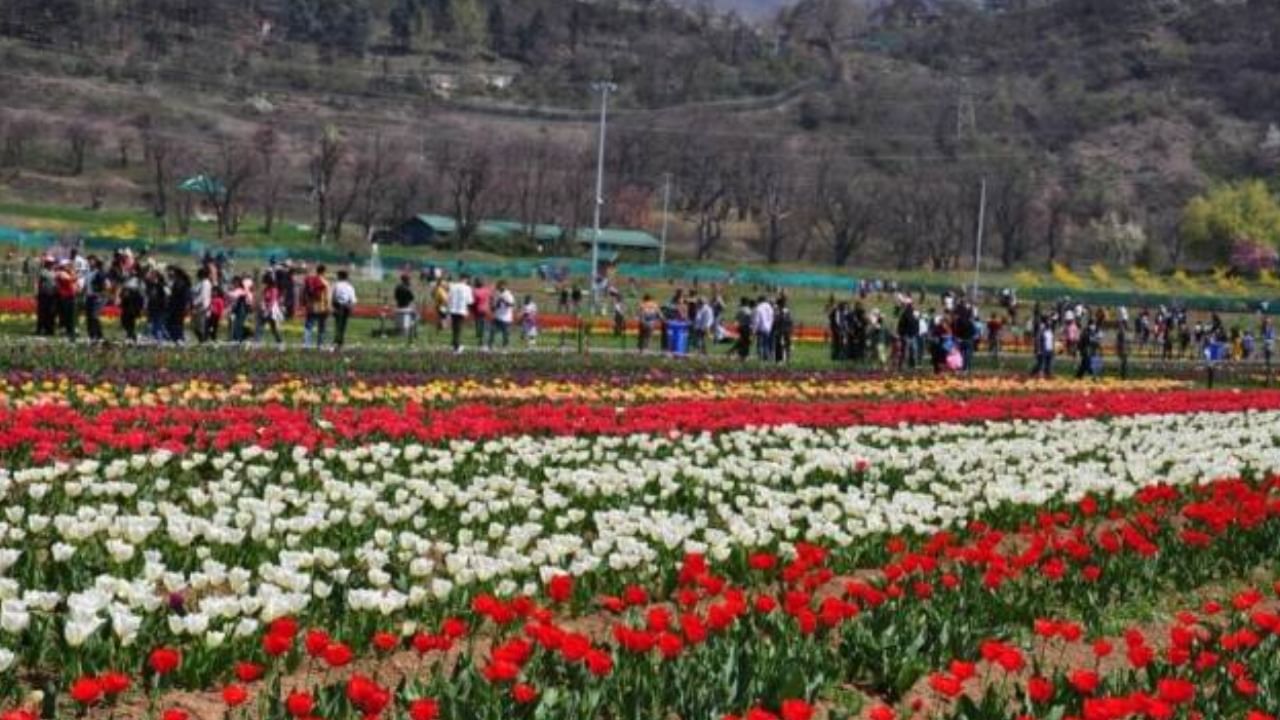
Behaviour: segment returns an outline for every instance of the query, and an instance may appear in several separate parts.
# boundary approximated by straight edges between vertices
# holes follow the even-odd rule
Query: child
[[[212,342],[216,342],[220,321],[226,309],[226,296],[222,286],[213,286],[211,300],[207,318],[206,335],[207,339]]]
[[[523,337],[526,345],[531,346],[535,345],[538,332],[537,323],[537,317],[538,309],[531,295],[525,295],[521,316],[521,322]]]

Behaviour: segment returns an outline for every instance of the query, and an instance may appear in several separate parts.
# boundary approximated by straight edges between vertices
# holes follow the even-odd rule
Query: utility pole
[[[590,281],[593,313],[599,309],[598,281],[599,273],[599,244],[601,227],[601,217],[604,200],[604,172],[608,101],[609,95],[617,90],[617,86],[609,82],[598,82],[593,84],[593,91],[601,93],[601,109],[599,131],[597,172],[591,259],[591,276]]]
[[[987,186],[985,178],[981,180],[980,199],[976,243],[973,289],[973,296],[972,300],[976,309],[978,301],[979,284],[982,254],[982,246],[985,227],[985,213]]]
[[[660,256],[659,261],[660,271],[665,268],[665,259],[668,236],[669,220],[669,211],[672,173],[664,173],[663,225],[661,235]]]

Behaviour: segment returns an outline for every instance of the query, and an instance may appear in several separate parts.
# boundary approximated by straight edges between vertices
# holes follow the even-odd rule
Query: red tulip
[[[128,690],[131,685],[131,680],[129,676],[123,673],[112,671],[108,671],[98,677],[98,681],[105,695],[112,696],[120,694]]]
[[[323,656],[331,641],[329,635],[325,632],[321,630],[309,630],[304,637],[304,647],[308,655],[314,658],[318,658]]]
[[[441,634],[451,639],[456,640],[465,636],[467,632],[467,624],[459,618],[447,618],[442,622],[441,629]]]
[[[177,708],[171,708],[164,711],[161,716],[161,720],[189,720],[190,716],[187,711]]]
[[[532,703],[538,699],[538,692],[533,686],[523,683],[518,683],[512,689],[512,698],[517,704],[526,705]]]
[[[591,650],[586,655],[585,660],[588,670],[591,674],[597,677],[603,677],[608,675],[612,672],[613,666],[612,656],[599,650]]]
[[[89,676],[85,676],[74,681],[70,688],[69,694],[75,702],[85,706],[94,704],[103,698],[104,691],[102,685],[96,678]]]
[[[1032,678],[1027,681],[1027,686],[1028,694],[1032,701],[1038,704],[1042,704],[1046,703],[1053,697],[1055,690],[1052,682],[1042,677],[1037,676]]]
[[[153,672],[161,676],[166,675],[176,670],[180,666],[182,657],[180,651],[173,648],[162,647],[154,650],[149,657],[149,665]]]
[[[288,695],[285,702],[285,706],[288,713],[295,718],[301,718],[310,714],[314,707],[314,700],[310,694],[305,692],[295,691]]]
[[[572,598],[574,586],[574,581],[571,575],[561,574],[551,578],[547,585],[547,596],[554,602],[563,604]]]
[[[243,686],[237,685],[228,685],[222,690],[221,695],[223,702],[229,707],[234,708],[246,703],[249,697],[248,691]]]
[[[376,632],[372,638],[372,644],[378,651],[385,652],[389,652],[395,649],[399,644],[399,638],[392,633],[384,632]]]
[[[412,701],[409,706],[408,713],[411,720],[436,720],[439,715],[439,709],[438,704],[435,700],[427,698],[421,698]]]
[[[287,653],[292,649],[293,641],[293,637],[269,632],[262,639],[262,646],[265,653],[271,657],[278,657]]]
[[[1091,695],[1096,692],[1100,681],[1098,674],[1090,670],[1081,669],[1071,672],[1068,679],[1073,688],[1079,693],[1083,695]]]
[[[802,700],[783,700],[780,710],[780,715],[782,720],[811,720],[815,712],[814,707],[808,703]]]
[[[238,662],[235,667],[235,674],[238,680],[246,683],[255,681],[261,678],[264,674],[265,670],[261,665],[250,662]]]
[[[879,705],[872,708],[868,713],[868,720],[896,720],[897,716],[894,710],[884,705]]]
[[[344,667],[352,661],[354,657],[353,651],[346,644],[335,642],[326,646],[322,652],[324,661],[329,667],[334,668]]]

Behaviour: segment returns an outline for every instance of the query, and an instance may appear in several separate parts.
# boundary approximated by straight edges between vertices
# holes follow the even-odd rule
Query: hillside
[[[657,228],[665,175],[672,176],[673,239],[681,255],[954,268],[970,263],[980,184],[988,186],[988,254],[998,265],[1141,261],[1156,267],[1205,263],[1178,228],[1185,203],[1216,182],[1247,177],[1275,178],[1279,159],[1280,75],[1280,4],[1264,0],[1092,0],[928,1],[806,0],[751,24],[701,2],[674,6],[658,0],[271,0],[162,3],[145,0],[13,0],[0,9],[0,58],[4,58],[0,145],[5,196],[20,200],[150,208],[183,233],[197,204],[218,215],[221,234],[251,236],[283,215],[331,239],[350,240],[418,211],[439,211],[459,219],[466,244],[478,218],[501,216],[578,228],[590,221],[597,78],[616,82],[607,169],[606,223]],[[201,172],[224,181],[217,197],[176,193],[176,180]]]

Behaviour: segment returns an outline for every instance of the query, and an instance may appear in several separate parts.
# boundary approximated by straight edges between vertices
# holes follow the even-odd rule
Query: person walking
[[[776,316],[774,320],[773,335],[773,348],[774,358],[778,364],[790,362],[792,351],[792,337],[794,321],[785,295],[780,295],[776,302]]]
[[[264,330],[269,329],[276,345],[281,347],[283,343],[279,327],[285,316],[281,294],[277,284],[277,274],[273,271],[266,271],[262,277],[262,287],[255,326],[255,340],[260,345],[264,339]]]
[[[432,299],[436,312],[436,326],[437,332],[443,332],[449,315],[448,308],[448,285],[442,273],[435,281],[432,291]],[[412,292],[410,292],[409,306],[412,307],[413,301],[412,296]],[[405,282],[407,286],[407,278]]]
[[[509,346],[510,330],[515,318],[515,296],[507,287],[505,281],[499,281],[492,298],[493,314],[493,321],[489,331],[488,346],[491,350],[494,346],[495,336],[500,335],[502,339],[501,347],[505,348]]]
[[[207,264],[199,268],[196,273],[196,282],[192,291],[191,304],[191,322],[192,328],[198,343],[203,343],[209,340],[209,330],[214,324],[210,322],[210,314],[212,309],[214,285],[211,276],[211,270]]]
[[[319,348],[323,345],[326,326],[332,310],[332,292],[330,284],[326,277],[326,265],[319,264],[312,275],[307,277],[303,285],[303,300],[305,312],[303,345]]]
[[[95,255],[88,258],[88,268],[87,276],[84,280],[84,307],[86,323],[86,332],[90,342],[101,343],[104,339],[101,320],[101,314],[107,300],[109,287],[106,271],[102,260]]]
[[[337,275],[337,280],[333,287],[332,294],[332,303],[335,326],[335,333],[334,344],[335,348],[340,349],[344,346],[348,324],[357,303],[357,297],[355,289],[349,279],[349,274],[347,270],[338,270]]]
[[[406,343],[412,343],[416,335],[416,319],[415,295],[412,288],[411,276],[406,273],[401,275],[400,279],[393,292],[393,301],[395,305],[396,325],[399,332],[406,339]],[[437,302],[438,323],[439,327],[443,328],[444,318],[448,317],[447,292],[444,303]],[[439,292],[443,281],[436,284],[436,291]]]
[[[752,325],[751,329],[756,341],[758,359],[766,362],[773,359],[772,335],[775,316],[775,312],[773,306],[765,296],[759,296],[752,314]]]
[[[1075,377],[1081,380],[1086,374],[1094,379],[1098,378],[1101,353],[1101,333],[1098,321],[1086,318],[1086,323],[1077,340],[1077,349],[1080,360]]]
[[[185,325],[190,307],[193,284],[190,275],[180,267],[170,264],[165,270],[168,277],[168,289],[165,312],[165,333],[169,341],[180,344],[185,342]]]
[[[538,332],[537,318],[538,314],[538,308],[534,300],[532,295],[526,295],[524,299],[520,320],[522,328],[523,336],[526,346],[531,347],[535,345]]]
[[[1117,359],[1119,364],[1119,371],[1121,379],[1128,379],[1128,367],[1129,345],[1127,322],[1121,321],[1117,326],[1115,350]]]
[[[206,321],[202,331],[197,328],[197,336],[202,332],[205,341],[217,343],[222,319],[226,313],[227,305],[227,294],[220,285],[214,285],[211,302],[206,317]],[[238,282],[238,278],[234,278],[234,282]]]
[[[998,363],[999,359],[1002,341],[1001,334],[1004,328],[1004,323],[994,312],[990,317],[987,324],[987,340],[989,353],[992,360]]]
[[[488,336],[489,321],[492,311],[492,291],[481,278],[477,277],[474,282],[472,312],[474,319],[477,347],[485,347]]]
[[[715,323],[715,313],[711,304],[700,298],[697,302],[693,325],[693,347],[703,355],[707,355],[709,342],[714,340],[713,335]]]
[[[230,296],[230,339],[234,342],[243,344],[248,338],[247,324],[249,316],[255,306],[253,282],[251,277],[247,275],[233,280],[233,286]]]
[[[168,292],[164,276],[152,265],[147,268],[144,278],[144,288],[149,337],[155,342],[163,342],[168,340],[168,335],[166,321],[167,316]]]
[[[37,275],[35,284],[37,308],[37,317],[36,328],[38,336],[52,337],[55,333],[57,310],[57,291],[55,262],[53,256],[45,255],[42,259],[41,267]]]
[[[646,351],[655,330],[660,325],[661,315],[661,310],[650,294],[645,294],[639,307],[638,312],[639,331],[638,338],[638,348],[641,353]]]
[[[914,370],[919,362],[917,341],[919,321],[910,297],[902,299],[897,325],[898,343],[900,348],[897,360],[897,369],[900,373],[905,368]]]
[[[740,360],[744,361],[751,355],[752,341],[752,331],[754,320],[754,313],[751,298],[743,297],[740,302],[740,306],[736,316],[738,338],[734,348]]]
[[[448,309],[450,318],[452,347],[455,353],[463,353],[463,347],[461,338],[463,326],[474,303],[474,294],[467,275],[463,274],[458,280],[450,284],[448,294]]]
[[[1055,340],[1053,328],[1047,317],[1041,317],[1035,329],[1035,344],[1036,364],[1031,376],[1040,376],[1048,380],[1052,375],[1052,367],[1055,345]]]
[[[146,304],[143,279],[139,268],[134,267],[126,270],[119,291],[119,301],[121,326],[127,340],[132,343],[136,343],[138,339],[137,324],[144,311]]]
[[[57,307],[57,313],[62,330],[69,340],[75,340],[76,334],[76,316],[77,278],[73,267],[69,261],[63,260],[58,265],[55,274],[55,280]]]

